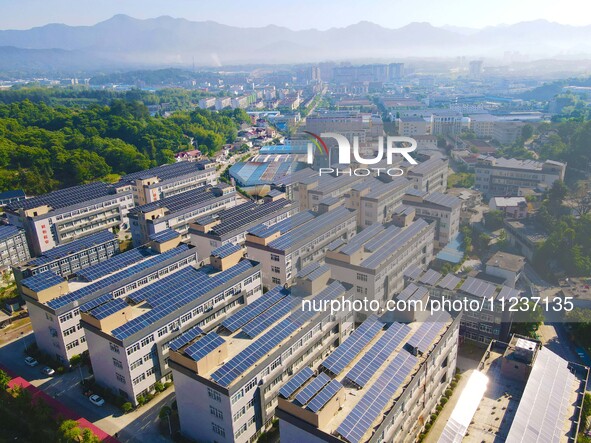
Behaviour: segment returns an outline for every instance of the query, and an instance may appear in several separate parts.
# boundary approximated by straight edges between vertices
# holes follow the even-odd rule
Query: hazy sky
[[[479,28],[499,24],[512,24],[516,22],[543,19],[571,25],[590,25],[591,21],[590,15],[585,12],[590,4],[585,0],[474,0],[296,0],[78,0],[0,0],[0,29],[25,29],[50,23],[63,23],[71,25],[90,25],[120,13],[139,18],[149,18],[165,15],[184,18],[195,21],[211,20],[230,25],[255,27],[274,24],[294,29],[342,27],[365,20],[391,28],[396,28],[415,21],[429,22],[435,26],[448,25]]]

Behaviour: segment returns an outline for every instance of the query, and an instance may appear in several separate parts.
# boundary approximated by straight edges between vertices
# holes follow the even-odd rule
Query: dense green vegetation
[[[465,188],[470,188],[474,185],[475,181],[475,177],[473,173],[463,172],[459,172],[457,173],[453,173],[448,176],[448,188],[456,187]]]
[[[192,148],[191,142],[206,154],[212,154],[219,150],[224,143],[234,141],[239,124],[248,120],[248,115],[242,110],[213,112],[202,110],[176,112],[167,118],[151,116],[143,102],[114,99],[107,105],[93,104],[85,108],[78,107],[52,106],[42,101],[34,103],[28,99],[8,104],[0,104],[0,191],[22,187],[28,194],[37,194],[58,188],[106,178],[113,178],[111,174],[125,174],[173,161],[174,153]]]

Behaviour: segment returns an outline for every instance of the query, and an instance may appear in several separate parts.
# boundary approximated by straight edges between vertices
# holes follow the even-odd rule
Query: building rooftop
[[[139,179],[147,179],[157,177],[160,183],[169,180],[191,174],[195,174],[204,172],[204,165],[210,161],[203,162],[178,162],[171,164],[167,164],[155,167],[150,169],[128,174],[122,177],[117,185],[130,184]]]
[[[21,230],[15,226],[11,225],[0,225],[0,240],[4,240],[5,239],[10,238],[18,234]]]
[[[527,203],[525,197],[493,197],[494,203],[496,207],[512,207],[522,205],[527,205]]]
[[[517,255],[499,251],[498,251],[487,261],[486,265],[496,267],[498,268],[515,272],[520,272],[524,268],[525,264],[525,257]]]
[[[447,164],[447,159],[443,157],[433,157],[416,165],[413,165],[408,168],[407,174],[412,176],[415,175],[427,175],[431,173],[436,169],[440,167],[443,163]]]

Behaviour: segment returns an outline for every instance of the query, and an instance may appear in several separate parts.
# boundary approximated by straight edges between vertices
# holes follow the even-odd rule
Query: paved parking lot
[[[24,353],[25,345],[34,341],[31,333],[0,347],[0,362],[11,371],[21,376],[37,387],[41,389],[106,432],[112,435],[118,434],[118,439],[124,443],[163,443],[173,441],[159,434],[158,421],[158,414],[162,406],[166,404],[170,405],[174,399],[174,389],[172,388],[161,394],[148,405],[128,414],[123,414],[120,409],[108,404],[98,407],[92,404],[83,394],[80,384],[81,376],[88,377],[88,373],[81,374],[79,369],[58,376],[48,377],[41,373],[41,365],[32,368],[24,363]]]

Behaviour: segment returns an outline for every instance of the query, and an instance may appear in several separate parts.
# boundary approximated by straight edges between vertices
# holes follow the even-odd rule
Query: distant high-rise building
[[[389,76],[390,80],[394,80],[401,79],[404,75],[404,63],[393,63],[389,64]]]
[[[469,62],[469,73],[470,77],[475,78],[479,78],[482,73],[482,69],[483,61],[481,60],[474,60]]]
[[[321,79],[321,75],[320,68],[317,66],[312,66],[310,69],[310,76],[311,80],[316,81],[320,81]]]

